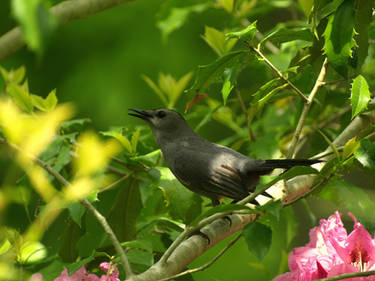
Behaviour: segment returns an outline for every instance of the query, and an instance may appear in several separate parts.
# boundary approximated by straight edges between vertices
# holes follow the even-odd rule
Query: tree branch
[[[252,46],[246,41],[245,42],[249,49],[253,51],[265,61],[277,75],[287,83],[298,95],[304,99],[305,103],[309,102],[308,101],[308,99],[295,85],[278,70],[263,54],[261,51],[256,48]]]
[[[327,58],[325,58],[321,70],[313,88],[305,104],[296,128],[290,147],[287,154],[287,158],[294,158],[295,156],[295,150],[300,137],[301,132],[303,127],[308,113],[315,96],[317,93],[320,87],[324,85],[324,81],[328,62],[327,63]]]
[[[131,269],[130,264],[121,245],[107,221],[105,217],[86,199],[83,199],[79,201],[86,209],[94,215],[105,231],[107,235],[113,244],[117,253],[120,257],[121,263],[123,267],[127,277],[134,275]],[[0,137],[0,142],[1,142],[10,146],[21,153],[25,154],[29,157],[38,165],[47,171],[51,175],[59,182],[64,186],[68,186],[72,184],[64,178],[64,177],[45,162],[39,158],[24,151],[15,144],[7,142],[4,138]]]
[[[57,19],[58,25],[62,25],[68,22],[78,19],[84,18],[94,14],[118,5],[131,1],[132,0],[69,0],[60,3],[51,8],[50,11]],[[22,31],[20,27],[15,27],[0,37],[0,61],[1,61],[21,48],[26,44],[23,38]]]
[[[209,267],[219,259],[227,250],[237,242],[242,235],[243,234],[239,234],[225,246],[212,260],[201,266],[196,268],[187,270],[178,274],[171,276],[170,277],[158,280],[159,281],[165,281],[183,276],[189,274],[196,273],[194,272],[202,271]]]

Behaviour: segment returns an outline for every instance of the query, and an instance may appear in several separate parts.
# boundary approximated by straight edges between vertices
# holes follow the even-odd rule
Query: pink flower
[[[341,220],[341,215],[336,211],[334,215],[330,216],[327,220],[322,219],[319,226],[310,230],[310,241],[307,245],[293,249],[288,261],[290,272],[277,276],[273,281],[307,281],[334,276],[345,273],[375,270],[375,241],[368,232],[356,219],[353,215],[349,213],[354,222],[353,230],[348,236]],[[364,277],[345,280],[362,281],[375,281],[375,276]]]
[[[119,272],[116,265],[111,263],[106,262],[102,262],[98,267],[107,273],[103,275],[99,278],[97,275],[89,273],[86,270],[86,265],[83,266],[72,275],[70,277],[66,268],[62,271],[61,275],[54,280],[55,281],[120,281],[119,277],[118,279]]]

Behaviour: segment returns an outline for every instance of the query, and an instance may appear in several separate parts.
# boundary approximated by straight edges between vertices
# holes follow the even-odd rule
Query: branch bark
[[[132,0],[69,0],[60,3],[52,7],[49,11],[57,18],[58,25],[62,25],[68,22],[78,19],[84,18],[107,9],[120,5],[126,2],[130,2]],[[22,31],[20,27],[15,27],[0,37],[0,61],[22,48],[25,44],[23,37]]]

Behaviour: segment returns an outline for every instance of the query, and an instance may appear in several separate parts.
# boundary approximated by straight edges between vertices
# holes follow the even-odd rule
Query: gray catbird
[[[297,159],[263,160],[250,158],[239,153],[229,148],[216,144],[210,142],[196,134],[181,115],[176,111],[165,109],[148,110],[128,109],[133,112],[128,114],[145,120],[151,128],[157,143],[161,149],[166,162],[171,171],[182,184],[189,189],[199,194],[210,198],[215,206],[224,197],[232,198],[236,201],[240,200],[249,195],[255,188],[258,183],[261,175],[269,174],[276,168],[281,168],[288,169],[294,166],[308,166],[320,162],[319,160]]]

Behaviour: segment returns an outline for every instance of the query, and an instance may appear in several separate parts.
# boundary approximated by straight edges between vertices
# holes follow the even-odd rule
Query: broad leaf
[[[201,213],[201,205],[202,199],[196,194],[192,192],[185,187],[177,180],[169,169],[165,167],[157,167],[150,170],[150,173],[154,180],[157,180],[158,185],[163,191],[170,214],[173,219],[182,219],[185,223],[189,223],[197,216]]]
[[[212,49],[220,56],[224,55],[226,53],[231,50],[237,41],[237,39],[236,38],[232,38],[228,40],[227,41],[224,32],[218,30],[214,28],[207,26],[205,26],[205,33],[203,37],[203,38]]]
[[[10,83],[7,87],[7,91],[12,97],[14,101],[20,108],[29,113],[33,112],[33,106],[32,101],[30,95],[23,87],[13,83]]]
[[[343,160],[344,160],[350,157],[360,146],[360,142],[356,140],[356,138],[355,137],[347,141],[347,142],[344,146],[343,152],[342,155]]]
[[[136,237],[136,220],[140,213],[142,208],[142,204],[140,194],[138,181],[134,179],[129,180],[131,181],[126,181],[124,186],[120,189],[115,202],[113,204],[108,220],[112,227],[116,235],[121,241],[125,241],[134,240]]]
[[[41,97],[40,96],[31,94],[31,100],[33,105],[40,110],[48,112],[53,110],[56,106],[58,101],[56,95],[56,91],[55,89],[51,91],[48,96],[44,99]]]
[[[334,14],[330,16],[324,35],[325,41],[324,46],[324,50],[327,57],[328,61],[335,69],[339,73],[343,76],[347,78],[348,70],[348,65],[350,61],[352,54],[351,50],[355,43],[353,39],[354,33],[355,16],[354,15],[354,2],[351,0],[345,0],[338,8]]]
[[[226,69],[223,74],[223,81],[224,79],[223,85],[221,91],[222,93],[223,103],[225,106],[229,95],[232,91],[235,85],[240,68],[238,66],[234,66],[234,67]]]
[[[92,121],[88,118],[84,118],[80,119],[75,119],[63,122],[60,127],[64,134],[67,134],[76,132],[80,132],[84,130],[88,125]]]
[[[231,67],[237,63],[244,56],[247,51],[242,50],[238,51],[232,52],[221,57],[212,63],[207,65],[199,66],[194,83],[191,88],[186,91],[194,91],[201,92],[208,88],[210,85],[220,79],[225,69]]]
[[[100,132],[101,135],[106,136],[112,137],[119,141],[124,148],[130,153],[133,153],[133,146],[131,142],[127,137],[116,131],[107,131],[105,132]],[[135,147],[136,144],[135,141],[136,140],[135,137],[133,142]]]
[[[310,30],[311,29],[303,27],[299,28],[287,28],[283,25],[279,25],[281,26],[278,26],[261,41],[260,44],[264,44],[267,41],[271,41],[276,43],[280,43],[287,42],[295,40],[301,40],[311,42],[313,41],[313,35]]]
[[[371,94],[369,90],[369,87],[365,78],[361,75],[358,75],[353,81],[351,91],[351,97],[352,115],[352,119],[365,110],[371,98]]]
[[[272,242],[272,230],[268,227],[263,224],[256,222],[248,224],[243,230],[242,234],[248,246],[249,251],[253,253],[260,261],[265,257],[269,250]]]
[[[375,170],[375,144],[367,139],[364,139],[360,141],[360,147],[353,153],[356,158],[363,166],[372,170]]]

